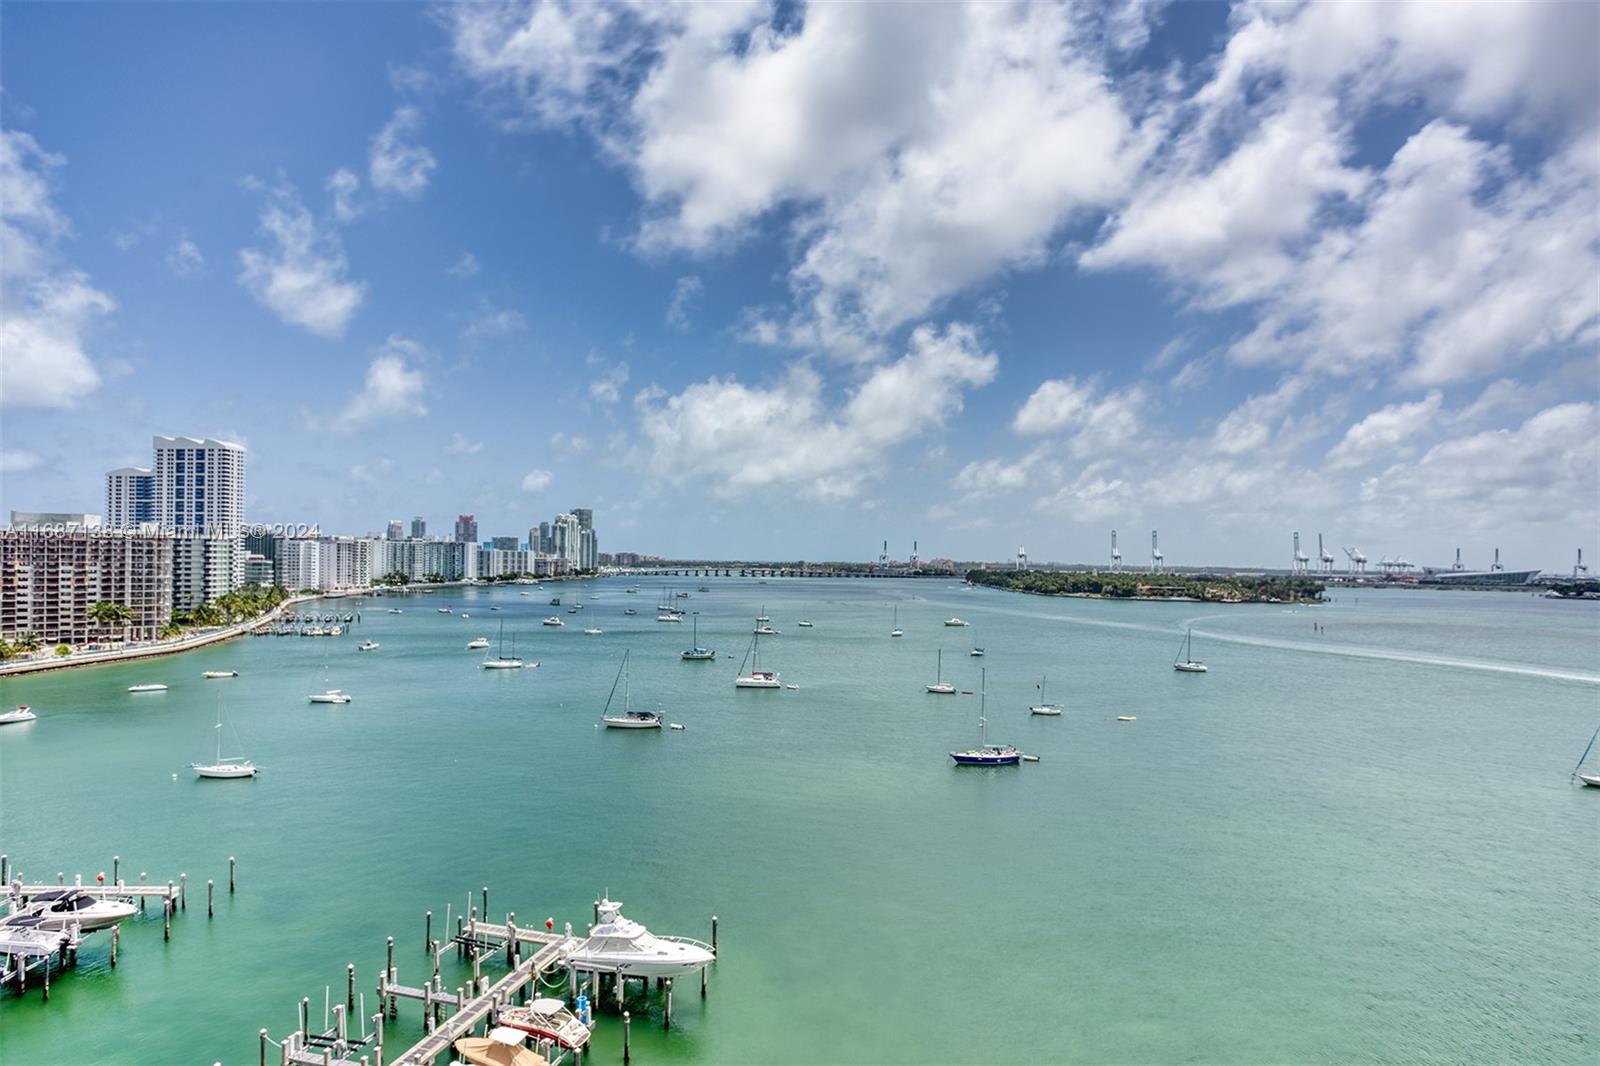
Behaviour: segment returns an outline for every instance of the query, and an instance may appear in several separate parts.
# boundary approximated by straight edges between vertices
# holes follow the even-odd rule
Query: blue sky
[[[605,549],[719,556],[862,558],[919,541],[924,555],[1100,560],[1113,527],[1134,560],[1156,526],[1170,562],[1286,565],[1291,531],[1380,555],[1484,565],[1495,545],[1517,564],[1569,570],[1574,549],[1599,550],[1597,79],[1590,48],[1600,29],[1595,5],[740,5],[29,5],[4,11],[0,508],[99,510],[105,469],[147,459],[151,433],[223,436],[250,446],[248,517],[357,533],[421,513],[440,531],[461,511],[477,513],[483,535],[518,533],[560,509],[593,506]]]

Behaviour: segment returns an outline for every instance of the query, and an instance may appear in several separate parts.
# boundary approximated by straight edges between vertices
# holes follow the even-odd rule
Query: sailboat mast
[[[986,746],[986,668],[980,671],[980,748]]]
[[[1597,728],[1574,767],[1572,773],[1572,777],[1576,777],[1578,771],[1582,766],[1596,742],[1597,738],[1600,738],[1600,725]]]

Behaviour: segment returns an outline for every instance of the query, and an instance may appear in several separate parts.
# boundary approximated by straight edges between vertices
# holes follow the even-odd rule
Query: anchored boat
[[[224,758],[222,754],[222,736],[223,722],[221,701],[219,692],[217,719],[214,728],[216,747],[214,759],[212,764],[191,763],[190,768],[194,770],[197,777],[218,779],[254,778],[259,769],[249,760],[239,756]]]
[[[778,673],[773,671],[764,671],[759,668],[759,633],[753,636],[751,645],[747,652],[745,659],[741,662],[740,672],[735,681],[736,688],[766,689],[777,689],[781,687]],[[744,662],[749,662],[752,668],[748,674],[744,673]]]
[[[1040,702],[1030,708],[1030,714],[1037,716],[1061,716],[1063,708],[1058,704],[1051,704],[1044,699],[1045,683],[1046,678],[1042,676],[1038,687],[1040,694]]]
[[[22,723],[36,720],[37,714],[31,711],[30,707],[26,705],[19,705],[16,710],[0,713],[0,725]]]
[[[631,709],[631,698],[627,668],[631,652],[626,650],[617,676],[602,712],[601,722],[608,728],[629,729],[660,729],[663,723],[662,715],[659,710],[655,712],[636,712]],[[621,714],[612,715],[608,714],[619,681],[624,691],[624,707]]]
[[[698,614],[693,619],[692,646],[688,649],[683,650],[680,654],[681,660],[700,661],[712,660],[716,657],[714,649],[703,648],[698,643]]]
[[[987,743],[986,734],[986,718],[983,711],[986,701],[986,670],[980,686],[981,699],[979,724],[980,728],[980,745],[976,748],[958,752],[951,752],[950,756],[957,766],[998,766],[1019,764],[1022,757],[1021,751],[1013,745],[999,745]]]
[[[942,681],[942,649],[939,649],[936,662],[936,682],[925,685],[927,693],[938,694],[955,694],[957,690],[954,684]]]
[[[1188,630],[1185,642],[1173,664],[1175,670],[1180,672],[1203,673],[1208,671],[1204,663],[1194,659],[1192,655],[1192,628]]]

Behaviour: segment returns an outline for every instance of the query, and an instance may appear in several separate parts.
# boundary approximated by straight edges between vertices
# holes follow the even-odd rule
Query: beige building
[[[104,640],[152,640],[172,619],[173,540],[170,536],[154,533],[103,531],[61,533],[43,530],[0,529],[0,639],[12,640],[29,631],[48,643],[80,644]],[[125,605],[134,613],[128,625],[107,627],[89,620],[89,608],[101,600]]]

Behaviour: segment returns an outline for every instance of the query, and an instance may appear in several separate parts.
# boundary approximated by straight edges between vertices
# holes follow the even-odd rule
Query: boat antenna
[[[1571,776],[1575,778],[1579,770],[1595,745],[1597,738],[1600,738],[1600,726],[1598,726],[1584,750],[1583,754],[1574,767]]]

